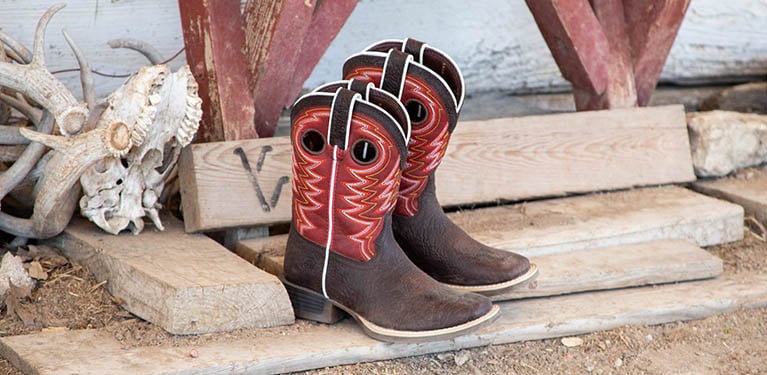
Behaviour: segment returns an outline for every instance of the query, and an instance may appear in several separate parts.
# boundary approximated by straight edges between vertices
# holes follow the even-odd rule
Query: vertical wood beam
[[[525,0],[564,78],[572,83],[576,109],[581,110],[615,108],[647,105],[657,82],[664,64],[689,4],[689,0],[540,0]]]
[[[594,96],[589,93],[582,95],[583,91],[574,89],[575,100],[578,108],[598,109],[609,108],[625,108],[637,106],[637,94],[626,25],[624,18],[623,0],[590,0],[595,15],[601,25],[601,30],[595,30],[591,32],[600,32],[604,34],[608,42],[607,65],[607,85],[603,95]]]
[[[624,0],[624,10],[631,47],[639,105],[644,106],[648,104],[668,55],[675,39],[691,0]]]
[[[186,58],[199,85],[200,96],[203,100],[203,120],[197,134],[197,142],[223,141],[255,138],[259,136],[253,125],[253,99],[250,75],[243,52],[244,36],[242,25],[239,0],[178,0],[186,49]]]
[[[356,5],[357,0],[248,0],[243,13],[245,25],[245,42],[247,58],[253,79],[255,110],[254,124],[259,134],[267,137],[273,135],[282,109],[292,104],[317,62],[335,37]]]
[[[601,26],[587,0],[525,0],[533,15],[536,23],[544,38],[564,78],[571,82],[575,90],[583,92],[582,97],[587,93],[592,96],[598,96],[603,94],[607,87],[608,76],[607,61],[609,53],[608,40],[601,31]],[[591,100],[580,100],[580,107],[576,101],[576,109],[580,110],[589,109],[582,106]]]

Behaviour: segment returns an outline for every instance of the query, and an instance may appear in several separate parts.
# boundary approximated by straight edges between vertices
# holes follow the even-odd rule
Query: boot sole
[[[514,279],[500,283],[483,285],[464,285],[444,284],[456,290],[476,293],[485,295],[486,296],[492,296],[526,285],[530,285],[531,289],[535,287],[534,282],[538,275],[538,268],[536,264],[530,264],[530,267],[527,272]]]
[[[352,316],[367,335],[380,341],[393,342],[420,342],[449,339],[469,333],[497,319],[500,314],[500,307],[494,304],[489,312],[478,318],[456,326],[439,329],[422,331],[400,330],[382,327],[366,319],[351,309],[332,300],[327,299],[321,294],[289,282],[282,276],[278,277],[287,289],[296,317],[328,324],[335,323],[348,315]]]

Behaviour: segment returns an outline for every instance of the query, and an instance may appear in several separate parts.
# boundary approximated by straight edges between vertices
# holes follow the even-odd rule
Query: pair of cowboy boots
[[[407,39],[403,41],[382,41],[347,59],[343,68],[344,81],[327,84],[300,98],[291,111],[293,158],[293,217],[285,256],[283,280],[298,317],[328,323],[336,322],[348,312],[371,337],[386,341],[412,341],[449,338],[466,333],[497,318],[500,309],[486,297],[530,281],[537,273],[537,268],[521,255],[488,247],[472,239],[445,216],[435,194],[435,171],[444,155],[464,98],[464,85],[460,71],[447,55],[418,41]]]

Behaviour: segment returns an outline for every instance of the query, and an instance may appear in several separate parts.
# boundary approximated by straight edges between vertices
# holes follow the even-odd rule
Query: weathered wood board
[[[112,295],[124,301],[123,306],[130,312],[175,334],[194,334],[289,324],[293,322],[293,313],[287,293],[277,278],[249,264],[206,236],[185,234],[181,222],[167,216],[163,220],[166,228],[162,233],[147,227],[140,235],[125,234],[114,236],[103,232],[92,224],[83,220],[76,220],[60,235],[51,240],[66,256],[83,265],[100,281],[107,281],[106,287]]]
[[[743,207],[716,199],[679,187],[661,187],[547,200],[504,206],[463,211],[449,214],[450,218],[480,242],[531,256],[570,252],[585,249],[632,244],[665,239],[683,239],[702,247],[740,240],[743,236]],[[245,259],[255,264],[262,261],[257,259],[256,255],[278,256],[283,254],[287,236],[281,235],[241,241],[235,250]]]
[[[495,201],[499,199],[515,200],[648,185],[691,181],[695,179],[692,169],[684,111],[679,105],[500,119],[460,123],[454,133],[442,164],[437,171],[437,193],[443,206]],[[185,149],[180,161],[181,190],[186,230],[191,232],[288,221],[290,217],[291,183],[291,148],[288,137],[266,139],[197,144]]]
[[[746,214],[753,216],[763,223],[767,223],[767,173],[761,171],[750,178],[726,178],[710,181],[700,181],[693,184],[692,187],[699,192],[726,200],[742,206],[745,210]]]
[[[139,347],[123,349],[110,333],[103,330],[87,330],[38,334],[0,338],[0,354],[22,370],[31,374],[58,374],[65,373],[92,374],[169,374],[282,373],[345,364],[405,357],[489,345],[582,334],[629,325],[659,324],[668,322],[698,319],[743,308],[767,307],[767,275],[740,274],[713,280],[582,294],[501,303],[502,314],[498,321],[473,333],[452,340],[414,344],[396,344],[382,343],[367,337],[349,318],[333,326],[311,325],[292,335],[267,335],[258,339],[233,339],[192,346]],[[200,355],[191,359],[189,353],[193,347]]]
[[[722,260],[685,240],[661,240],[651,242],[546,255],[532,258],[531,261],[538,266],[540,273],[536,280],[527,287],[521,287],[491,298],[496,301],[559,295],[587,291],[602,290],[694,280],[715,277],[722,273]],[[260,253],[247,246],[248,241],[241,241],[236,249],[236,253],[265,271],[277,275],[282,274],[283,256],[272,253]]]

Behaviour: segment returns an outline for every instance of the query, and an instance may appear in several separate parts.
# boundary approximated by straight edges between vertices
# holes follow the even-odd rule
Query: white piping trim
[[[325,255],[322,276],[322,291],[325,298],[330,299],[327,292],[326,285],[326,280],[328,267],[330,247],[331,246],[333,230],[333,202],[335,182],[337,166],[337,155],[338,147],[333,147],[333,161],[331,173],[328,209],[328,231],[327,240],[325,248]]]
[[[369,45],[365,48],[364,47],[363,51],[374,52],[378,52],[376,51],[370,51],[371,48],[387,43],[398,43],[402,41],[398,39],[383,39],[385,40],[380,40]]]
[[[456,98],[456,108],[459,113],[463,104],[465,96],[465,84],[463,75],[459,67],[451,57],[439,49],[429,46],[428,48],[438,53],[443,57],[448,60],[457,71],[458,76],[460,80],[460,98]],[[423,50],[421,53],[423,54]],[[450,91],[452,92],[452,88]]]
[[[337,81],[328,82],[326,83],[321,85],[314,89],[311,93],[326,93],[329,91],[323,91],[323,90],[334,85],[344,84],[345,83],[349,81],[345,80],[339,80]]]
[[[344,145],[344,149],[348,149],[349,137],[354,107],[357,101],[361,100],[361,95],[356,92],[352,98],[348,112],[348,117],[346,123],[346,129]]]

